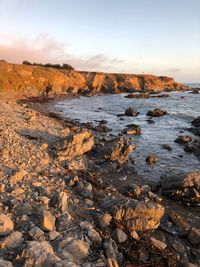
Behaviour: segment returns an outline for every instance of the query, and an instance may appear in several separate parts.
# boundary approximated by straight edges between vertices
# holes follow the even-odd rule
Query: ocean
[[[126,126],[132,123],[137,124],[141,127],[142,131],[141,135],[130,137],[132,142],[137,146],[132,155],[135,159],[135,168],[139,175],[143,176],[147,180],[154,181],[158,181],[161,175],[167,175],[176,174],[193,171],[200,171],[200,159],[189,153],[184,152],[183,146],[173,141],[180,135],[189,135],[197,139],[188,129],[191,125],[191,121],[198,116],[200,116],[200,94],[192,94],[189,92],[170,92],[170,97],[166,98],[135,99],[125,98],[126,94],[108,95],[76,98],[63,100],[57,103],[55,108],[61,115],[72,119],[76,119],[80,122],[91,122],[96,125],[103,119],[108,121],[107,126],[113,130],[109,134],[116,136],[121,133]],[[155,124],[148,124],[146,113],[154,108],[160,108],[166,110],[169,114],[163,117],[153,118]],[[123,117],[123,121],[116,115],[124,112],[128,107],[132,107],[140,113],[137,117]],[[157,163],[149,166],[144,159],[149,155],[156,155],[158,159]],[[162,149],[163,143],[172,146],[172,152]],[[196,84],[197,88],[200,84]]]

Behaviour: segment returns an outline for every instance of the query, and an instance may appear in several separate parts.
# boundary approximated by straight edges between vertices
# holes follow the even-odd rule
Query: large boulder
[[[115,199],[105,200],[102,204],[102,205],[113,217],[114,221],[115,221],[120,224],[125,225],[130,232],[137,231],[142,231],[142,232],[155,229],[159,226],[160,222],[160,220],[164,214],[164,207],[156,202],[155,201],[151,201],[146,203],[143,201],[141,201],[133,199],[127,199],[123,198],[125,199]]]
[[[113,161],[117,161],[121,163],[127,162],[129,154],[135,149],[135,145],[130,142],[129,140],[123,137],[121,137],[112,140],[106,144],[105,158],[108,160]]]
[[[28,246],[25,252],[24,253],[26,260],[25,258],[25,262],[24,266],[26,267],[33,266],[41,267],[48,266],[59,266],[56,264],[61,263],[61,262],[60,258],[56,256],[53,249],[50,244],[46,241],[39,242],[35,241],[29,241],[28,244]]]
[[[165,194],[176,199],[181,200],[185,202],[194,204],[195,205],[199,205],[200,203],[200,172],[194,172],[190,173],[182,174],[178,175],[174,175],[166,177],[167,176],[161,177],[160,183],[164,194]]]
[[[87,152],[91,150],[94,144],[94,139],[93,135],[89,131],[85,129],[81,129],[76,132],[71,132],[63,139],[61,143],[57,144],[55,147],[58,152],[58,157],[59,155],[60,159],[70,160],[74,158],[82,155]]]

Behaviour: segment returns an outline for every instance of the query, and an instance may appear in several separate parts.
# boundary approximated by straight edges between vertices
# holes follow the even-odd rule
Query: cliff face
[[[165,90],[171,91],[174,90],[184,90],[188,88],[180,83],[175,82],[173,78],[161,76],[126,74],[115,74],[92,72],[80,72],[73,70],[69,71],[43,67],[14,64],[4,63],[6,62],[0,62],[0,92],[15,92],[19,94],[32,95],[43,95],[41,94],[55,95],[63,93],[83,94],[112,93],[143,91],[150,91],[159,92]]]

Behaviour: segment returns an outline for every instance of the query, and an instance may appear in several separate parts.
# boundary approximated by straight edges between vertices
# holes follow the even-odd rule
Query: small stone
[[[200,244],[200,230],[194,227],[192,227],[189,231],[187,235],[189,240],[191,244],[196,245]]]
[[[23,214],[21,218],[22,223],[23,222],[27,222],[29,219],[28,215],[24,214]]]
[[[68,229],[69,227],[69,225],[71,221],[71,215],[67,212],[63,213],[58,219],[56,225],[57,230],[60,232],[62,232]]]
[[[55,225],[55,217],[53,216],[52,215],[50,211],[43,211],[42,215],[41,216],[41,228],[45,231],[52,231]]]
[[[49,204],[51,207],[58,208],[62,211],[60,212],[65,212],[67,210],[68,206],[68,195],[67,193],[63,191],[64,192],[59,193],[57,192],[54,194],[53,195],[49,202]]]
[[[150,191],[151,191],[151,189],[149,185],[143,185],[141,188],[142,193],[146,193]]]
[[[49,234],[49,238],[51,241],[56,239],[59,235],[59,232],[52,230],[54,231],[50,231]]]
[[[108,258],[106,262],[107,267],[119,267],[119,266],[116,260],[114,259]]]
[[[112,219],[112,216],[108,213],[106,213],[102,215],[100,219],[100,227],[103,228],[107,227],[110,223]]]
[[[185,253],[185,249],[184,245],[177,241],[174,241],[173,246],[174,250],[181,254],[184,254]]]
[[[91,240],[93,242],[97,244],[101,244],[102,240],[98,232],[94,229],[89,229],[87,234],[88,236]]]
[[[120,228],[116,228],[113,233],[113,237],[116,242],[121,243],[125,242],[128,238],[128,235],[127,237],[126,233],[123,232]]]
[[[92,223],[88,221],[83,221],[79,224],[82,229],[86,230],[93,229],[93,227],[94,227]]]
[[[150,237],[151,240],[154,244],[155,245],[160,248],[163,249],[165,249],[167,246],[167,244],[161,241],[154,238],[155,237]]]
[[[135,240],[139,240],[140,237],[139,236],[137,232],[136,231],[132,231],[131,234],[131,235]]]
[[[140,186],[137,185],[133,183],[128,186],[128,191],[132,194],[133,194],[134,197],[139,197],[140,193],[141,195],[141,190]]]
[[[8,234],[13,230],[14,226],[13,222],[12,221],[7,215],[1,214],[0,215],[0,236],[4,236]]]
[[[29,231],[29,234],[32,238],[36,240],[40,240],[42,236],[43,238],[44,234],[44,233],[39,227],[35,226]]]
[[[10,183],[13,184],[18,183],[16,182],[22,181],[25,175],[27,174],[25,170],[21,170],[15,173],[15,174],[10,177]]]
[[[17,248],[21,245],[22,241],[22,233],[17,231],[12,233],[3,240],[0,243],[0,248],[3,249],[13,249]]]
[[[86,198],[85,200],[85,204],[89,206],[93,206],[94,205],[94,201],[91,200]]]

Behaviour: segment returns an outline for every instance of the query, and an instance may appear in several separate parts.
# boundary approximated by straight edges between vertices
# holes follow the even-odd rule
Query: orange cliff
[[[147,75],[127,74],[115,74],[96,72],[89,72],[61,69],[57,69],[49,67],[38,66],[18,64],[12,64],[5,62],[0,62],[0,92],[5,92],[16,93],[20,95],[32,96],[45,95],[53,96],[61,94],[85,94],[89,95],[103,93],[116,93],[142,91],[158,92],[165,90],[169,91],[180,90],[186,90],[190,88],[182,84],[175,82],[173,78],[162,76]]]

